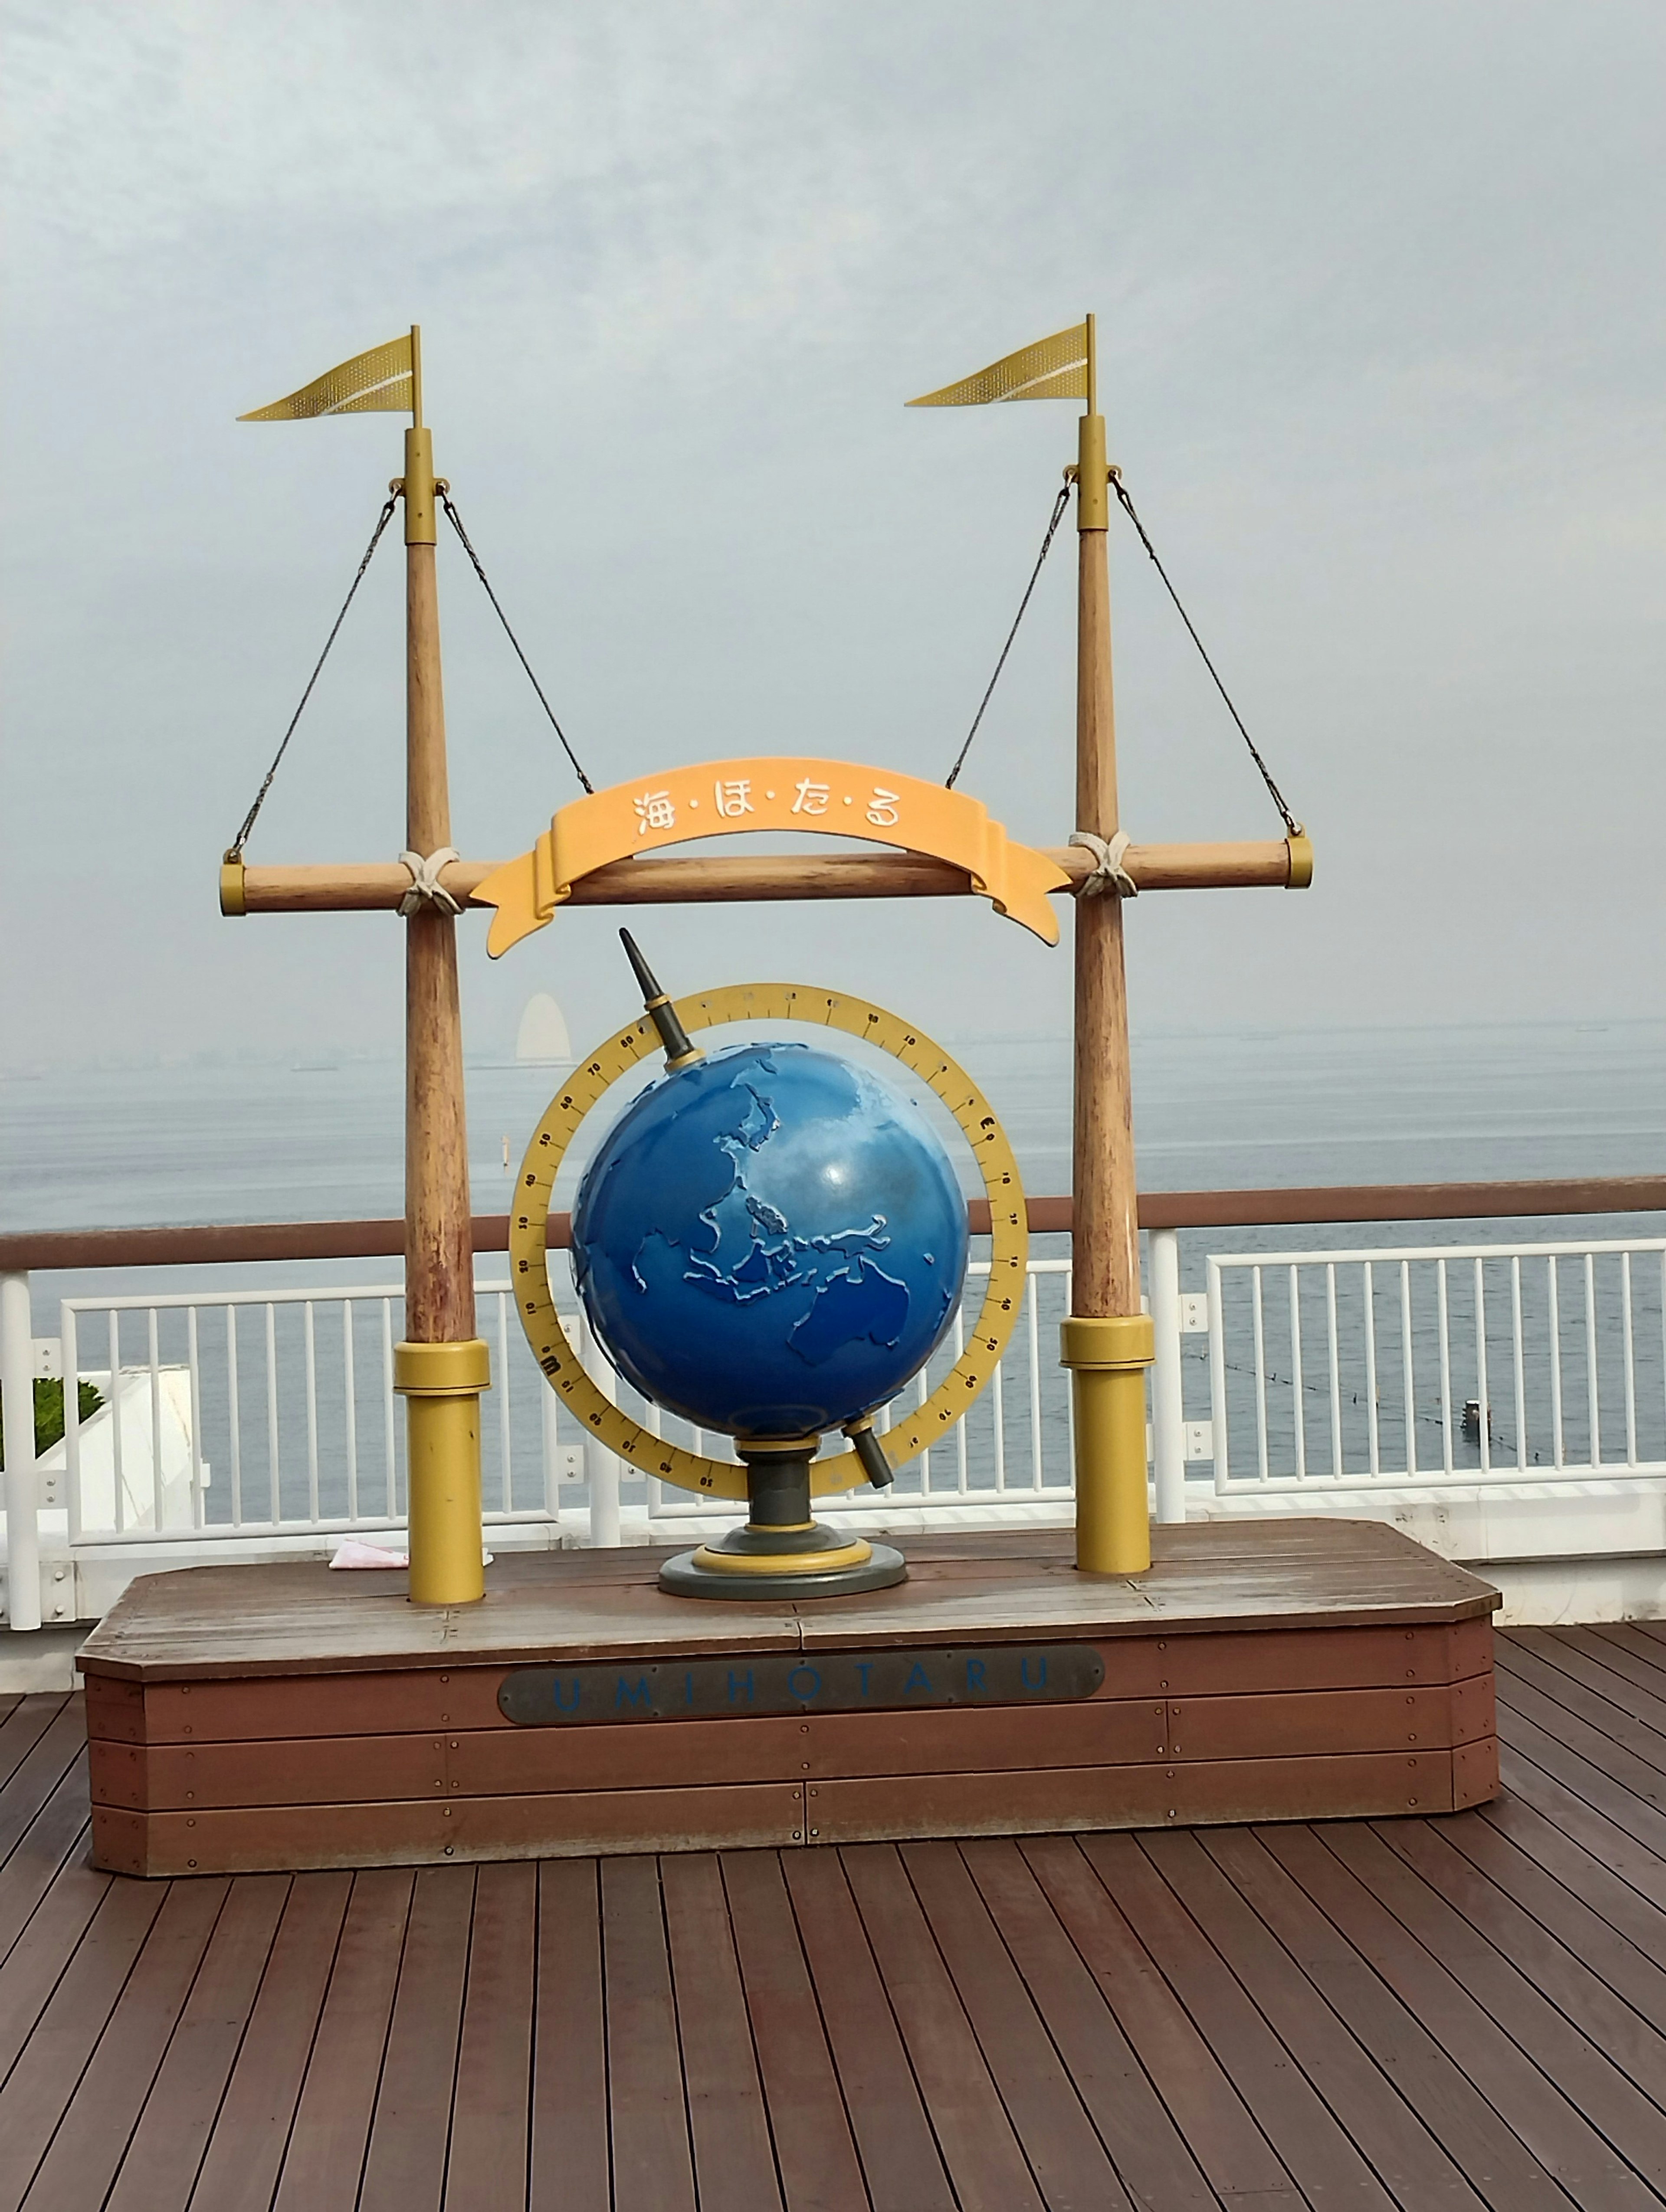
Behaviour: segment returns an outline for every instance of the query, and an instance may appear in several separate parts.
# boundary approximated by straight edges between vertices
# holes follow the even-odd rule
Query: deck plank
[[[1301,2208],[1305,2201],[1238,2092],[1073,1838],[1028,1838],[1018,1847],[1100,1989],[1108,2005],[1212,2186],[1226,2205],[1240,2200],[1272,2208]]]
[[[358,2212],[439,2212],[444,2191],[475,1887],[472,1868],[423,1868],[416,1876],[397,1990],[366,2160]]]
[[[1204,2176],[1016,1844],[1007,1839],[979,1839],[959,1846],[970,1872],[1124,2186],[1135,2203],[1174,2209],[1217,2207],[1220,2201]]]
[[[1523,1713],[1513,1700],[1499,1708],[1500,1764],[1510,1753],[1520,1753],[1642,1846],[1646,1856],[1666,1871],[1666,1814],[1638,1795],[1625,1774],[1614,1772],[1615,1764],[1629,1757],[1568,1715],[1561,1715],[1560,1726],[1554,1717],[1560,1711],[1547,1698],[1538,1702],[1554,1718],[1548,1728]],[[1583,1731],[1583,1748],[1577,1748],[1566,1740],[1574,1731]]]
[[[1114,2212],[1133,2212],[1130,2201],[956,1845],[944,1841],[904,1844],[901,1857],[1046,2204],[1114,2207]]]
[[[1623,1652],[1658,1677],[1666,1677],[1666,1646],[1658,1637],[1648,1632],[1649,1624],[1631,1622],[1617,1623],[1592,1624],[1584,1632]],[[1657,1694],[1663,1694],[1657,1681],[1648,1685]]]
[[[645,1856],[608,1859],[601,1866],[601,1910],[614,2203],[634,2212],[695,2212],[696,2202],[679,2042],[657,1862]]]
[[[295,1876],[191,2203],[191,2212],[270,2212],[332,1970],[353,1881],[349,1875],[315,1872]],[[120,1882],[123,1890],[151,1886]]]
[[[85,1764],[84,1724],[78,1700],[63,1699],[15,1769],[0,1797],[0,1860],[9,1860],[36,1818],[73,1766]]]
[[[45,1961],[54,1968],[45,2005],[32,2022],[0,2095],[0,2212],[16,2212],[142,1953],[153,1924],[168,1900],[165,1887],[139,1892],[128,1884],[110,1884],[106,1889],[70,1957]]]
[[[1483,2212],[1483,2202],[1456,2164],[1194,1834],[1158,1832],[1141,1845],[1203,1936],[1237,1978],[1306,2079],[1398,2204],[1438,2204],[1454,2212]]]
[[[1373,1966],[1251,1831],[1224,1828],[1199,1836],[1199,1843],[1256,1911],[1493,2212],[1566,2212],[1568,2198],[1493,2106],[1443,2049],[1417,2012],[1386,1986]]]
[[[721,1867],[715,1854],[700,1853],[664,1858],[660,1875],[683,2059],[697,2196],[703,2206],[744,2205],[765,2212],[780,2212],[781,2198],[766,2108]]]
[[[527,2124],[533,2027],[538,1869],[523,1861],[478,1869],[457,2065],[452,2130],[444,2202],[447,2212],[523,2212],[527,2190]]]
[[[380,1869],[356,1874],[297,2106],[295,2124],[273,2203],[275,2212],[355,2212],[388,2033],[415,1878],[408,1870]]]
[[[1377,1832],[1511,1960],[1533,1955],[1536,1984],[1611,2057],[1635,2047],[1635,2057],[1624,2059],[1625,2069],[1639,2085],[1666,2084],[1666,1946],[1651,1959],[1485,1822],[1476,1819],[1465,1829],[1414,1823],[1381,1825]],[[1560,1948],[1553,1954],[1541,1951],[1537,1930],[1551,1936]],[[1648,2035],[1637,2041],[1639,2022],[1647,2025]],[[1540,1964],[1548,1968],[1549,1981],[1537,1972]]]
[[[1141,1942],[1256,2113],[1258,2124],[1309,2201],[1346,2202],[1374,2212],[1392,2212],[1392,2201],[1322,2098],[1306,2078],[1147,1855],[1128,1837],[1085,1838],[1083,1850]]]
[[[107,2203],[107,2212],[175,2212],[188,2203],[261,1981],[290,1886],[288,1876],[235,1877],[128,2147]],[[96,2194],[65,2198],[66,2203],[96,2203]]]
[[[612,2196],[598,1863],[593,1860],[545,1862],[538,1867],[537,2032],[531,2094],[529,2212],[611,2212]]]
[[[775,2160],[787,2212],[866,2212],[869,2199],[782,1873],[778,1853],[725,1853],[721,1865],[758,2068],[773,2124]]]
[[[1620,1879],[1642,1899],[1666,1910],[1666,1860],[1641,1843],[1558,1776],[1520,1753],[1501,1753],[1500,1773],[1511,1805],[1523,1805],[1557,1826],[1608,1872]],[[1562,1747],[1551,1745],[1552,1752],[1560,1752]]]
[[[1487,1832],[1507,1841],[1534,1869],[1549,1876],[1651,1960],[1666,1960],[1666,1882],[1660,1902],[1652,1901],[1608,1864],[1517,1792],[1478,1809],[1476,1818]],[[1450,1830],[1460,1848],[1470,1852],[1471,1829],[1455,1820]],[[1630,1840],[1614,1831],[1616,1841],[1622,1845]],[[1511,1879],[1511,1893],[1526,1895]]]
[[[111,1886],[112,1879],[88,1867],[83,1857],[71,1856],[52,1877],[38,1907],[0,1967],[0,2081],[4,2081],[22,2053],[60,1978]]]
[[[1666,2114],[1637,2086],[1636,2066],[1658,2087],[1666,2084],[1666,2049],[1659,2038],[1525,1912],[1491,1913],[1486,1904],[1482,1878],[1470,1877],[1461,1858],[1455,1875],[1443,1846],[1402,1855],[1373,1831],[1352,1826],[1328,1838],[1331,1848],[1529,2057],[1560,2087],[1586,2118],[1657,2191],[1666,2180]],[[1462,1912],[1444,1892],[1445,1874],[1472,1911]],[[1499,1946],[1499,1922],[1506,1923],[1508,1952]]]
[[[1666,1849],[1666,1769],[1577,1710],[1572,1699],[1588,1696],[1570,1682],[1566,1697],[1553,1695],[1529,1681],[1523,1673],[1500,1666],[1499,1679],[1500,1735],[1508,1722],[1526,1723],[1554,1739],[1593,1767],[1618,1782],[1639,1807],[1650,1808],[1656,1817],[1661,1847]]]
[[[1666,1680],[1646,1680],[1650,1670],[1632,1660],[1629,1655],[1583,1630],[1515,1631],[1508,1639],[1512,1651],[1525,1651],[1542,1660],[1645,1723],[1666,1741]]]
[[[105,2203],[182,2016],[229,1891],[229,1881],[211,1880],[169,1887],[95,2050],[72,2095],[27,2197],[30,2212],[82,2212]]]
[[[892,1844],[847,1846],[840,1854],[962,2212],[1042,2212],[1043,2201],[901,1860]]]
[[[1523,1687],[1533,1690],[1590,1727],[1596,1733],[1634,1757],[1656,1777],[1666,1778],[1666,1736],[1650,1725],[1634,1704],[1630,1709],[1615,1703],[1613,1697],[1581,1681],[1573,1672],[1517,1644],[1501,1650],[1499,1668],[1500,1695],[1515,1704]]]
[[[1636,2212],[1661,2202],[1583,2116],[1574,2103],[1519,2047],[1438,1958],[1428,1951],[1324,1839],[1310,1829],[1268,1827],[1256,1832],[1268,1850],[1332,1919],[1508,2122],[1546,2171],[1585,2212]]]
[[[67,1693],[36,1693],[26,1694],[9,1701],[9,1709],[0,1724],[0,1790],[6,1790],[25,1758],[70,1702]]]
[[[955,2198],[861,1920],[836,1851],[816,1850],[783,1854],[783,1869],[834,2063],[844,2093],[873,2212],[956,2212]]]
[[[79,1755],[60,1778],[49,1798],[26,1829],[0,1871],[0,1962],[7,1958],[67,1859],[82,1842],[90,1812],[85,1758]]]

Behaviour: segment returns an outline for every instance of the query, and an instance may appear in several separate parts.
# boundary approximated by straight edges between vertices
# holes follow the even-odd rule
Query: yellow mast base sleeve
[[[1152,1320],[1144,1315],[1122,1317],[1069,1317],[1061,1323],[1061,1363],[1072,1370],[1074,1407],[1077,1567],[1085,1572],[1141,1574],[1151,1565],[1145,1370],[1155,1358]]]
[[[477,1602],[484,1595],[481,1510],[480,1395],[489,1385],[489,1353],[483,1340],[446,1343],[400,1343],[394,1348],[394,1389],[408,1399],[410,1596],[412,1603],[444,1606]]]

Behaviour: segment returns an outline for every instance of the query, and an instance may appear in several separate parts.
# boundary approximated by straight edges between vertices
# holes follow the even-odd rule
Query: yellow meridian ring
[[[923,1406],[879,1437],[889,1462],[898,1468],[945,1435],[989,1381],[1015,1326],[1025,1290],[1028,1250],[1027,1217],[1016,1160],[1001,1126],[978,1086],[935,1042],[884,1010],[848,994],[788,984],[731,986],[675,1001],[675,1011],[689,1033],[728,1024],[794,1021],[856,1036],[891,1054],[935,1091],[971,1146],[990,1205],[992,1249],[988,1291],[961,1357]],[[587,1430],[628,1464],[663,1482],[708,1496],[745,1500],[746,1470],[735,1462],[709,1459],[655,1437],[610,1401],[586,1371],[556,1310],[549,1285],[546,1234],[550,1199],[560,1164],[586,1115],[617,1079],[654,1059],[660,1048],[657,1031],[647,1015],[579,1064],[535,1131],[521,1164],[508,1244],[521,1328],[550,1384]],[[812,1497],[849,1491],[866,1480],[854,1449],[812,1463]]]

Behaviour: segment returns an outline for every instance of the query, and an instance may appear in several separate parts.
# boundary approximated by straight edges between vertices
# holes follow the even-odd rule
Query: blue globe
[[[742,1044],[659,1079],[622,1114],[586,1170],[574,1208],[571,1240],[575,1279],[592,1328],[617,1368],[650,1400],[702,1427],[745,1437],[800,1437],[836,1427],[887,1402],[923,1365],[949,1326],[963,1287],[968,1245],[966,1207],[943,1146],[918,1111],[864,1068],[803,1044]]]

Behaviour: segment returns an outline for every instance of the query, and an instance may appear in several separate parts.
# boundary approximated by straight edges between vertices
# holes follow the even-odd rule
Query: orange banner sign
[[[1037,850],[1011,840],[978,799],[910,776],[842,763],[788,757],[732,760],[663,772],[587,796],[560,810],[531,852],[493,872],[473,893],[473,902],[496,907],[487,944],[493,958],[550,921],[576,882],[607,864],[698,838],[757,831],[806,831],[840,836],[939,858],[969,872],[973,889],[1050,945],[1058,942],[1059,927],[1048,895],[1069,886],[1066,874]]]

